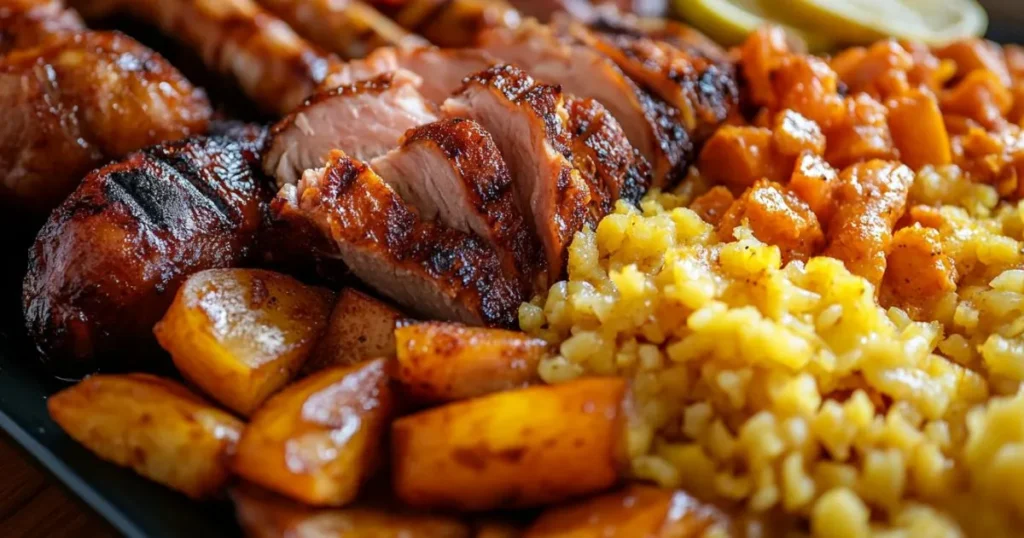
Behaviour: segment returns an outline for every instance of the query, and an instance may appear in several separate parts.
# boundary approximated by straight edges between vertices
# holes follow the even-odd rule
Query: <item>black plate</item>
[[[227,502],[199,503],[136,475],[132,472],[100,460],[72,440],[49,418],[46,408],[46,398],[68,384],[39,369],[37,354],[25,337],[19,307],[20,284],[24,269],[25,238],[0,238],[0,251],[5,259],[0,264],[0,428],[73,493],[126,536],[144,538],[228,538],[242,535],[234,520],[232,508]],[[992,17],[990,36],[996,40],[1021,42],[1024,34],[1012,18]],[[0,223],[0,230],[25,230],[25,222]]]

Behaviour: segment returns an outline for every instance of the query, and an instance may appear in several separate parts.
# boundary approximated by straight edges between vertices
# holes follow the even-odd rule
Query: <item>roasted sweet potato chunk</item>
[[[313,508],[299,504],[248,484],[244,484],[231,490],[231,495],[238,521],[246,536],[253,538],[470,538],[471,532],[467,525],[451,517],[412,513],[398,510],[367,506],[336,509]]]
[[[541,505],[603,490],[617,482],[625,460],[623,443],[625,422],[624,401],[627,397],[627,385],[622,378],[594,378],[574,381],[560,385],[532,387],[450,404],[398,419],[392,426],[392,474],[394,490],[398,498],[413,507],[473,510]]]
[[[123,375],[95,375],[50,397],[47,403],[50,415],[70,436],[103,459],[131,468],[143,476],[198,499],[215,495],[222,489],[230,475],[227,460],[239,437],[244,423],[229,414],[214,407],[175,382],[146,374],[127,374]]]
[[[650,486],[634,485],[621,490],[576,503],[547,510],[525,533],[524,538],[700,538],[713,528],[730,535],[730,522],[726,515],[716,507],[700,502],[682,491],[674,491]]]
[[[393,358],[395,354],[395,327],[405,316],[399,311],[387,304],[356,290],[348,288],[342,290],[335,305],[326,329],[312,354],[303,367],[302,373],[309,374],[331,366],[349,366],[374,358]]]
[[[266,398],[286,384],[299,369],[315,344],[327,321],[333,298],[331,291],[305,285],[289,276],[264,270],[240,269],[217,269],[200,272],[190,277],[179,290],[167,313],[154,329],[159,344],[170,353],[175,364],[183,376],[229,408],[247,415],[257,408]]]
[[[383,437],[392,414],[393,403],[383,358],[349,367],[336,367],[323,370],[292,385],[272,397],[254,414],[239,443],[233,467],[237,474],[254,483],[312,505],[341,506],[353,500],[361,486],[379,466]]]
[[[515,331],[470,327],[454,323],[431,322],[407,325],[394,331],[397,344],[397,367],[395,376],[405,387],[408,394],[420,401],[441,402],[466,399],[504,390],[519,388],[538,380],[537,365],[548,350],[547,343]]]
[[[931,92],[913,90],[907,94],[891,101],[889,105],[888,123],[894,144],[899,151],[901,160],[915,171],[926,165],[938,166],[948,164],[952,161],[952,156],[949,137],[937,100]]]

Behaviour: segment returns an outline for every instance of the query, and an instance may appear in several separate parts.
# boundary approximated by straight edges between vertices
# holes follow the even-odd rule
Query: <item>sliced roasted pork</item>
[[[443,47],[456,47],[460,48],[473,46],[479,33],[486,28],[499,27],[514,27],[520,22],[520,14],[504,0],[405,0],[397,2],[376,2],[376,6],[397,23],[408,30],[422,36],[435,45]]]
[[[480,38],[481,47],[494,57],[521,67],[540,80],[561,85],[566,92],[581,97],[593,98],[605,106],[619,123],[631,144],[643,154],[652,167],[654,187],[669,185],[681,179],[694,156],[693,146],[688,133],[678,122],[675,110],[661,99],[642,89],[628,77],[610,59],[569,36],[557,35],[551,28],[529,20],[516,30],[494,29],[483,33]]]
[[[590,212],[594,224],[613,210],[617,200],[621,199],[636,204],[646,191],[650,183],[650,169],[645,159],[630,144],[618,123],[604,107],[595,100],[571,97],[566,100],[569,127],[573,141],[572,148],[574,166],[588,184],[591,193]]]
[[[323,166],[330,151],[338,148],[359,161],[368,161],[396,147],[406,130],[437,120],[429,104],[416,89],[420,78],[405,71],[396,71],[316,94],[273,127],[270,142],[264,155],[263,166],[266,173],[275,178],[279,185],[294,184],[305,170]]]
[[[190,84],[178,71],[159,55],[130,38],[119,33],[85,31],[51,39],[41,46],[15,50],[0,58],[0,203],[44,214],[59,204],[89,171],[108,161],[150,144],[179,139],[205,131],[212,111],[204,93]]]
[[[405,46],[428,44],[423,38],[408,32],[368,4],[358,0],[346,0],[342,2],[335,0],[257,0],[260,4],[284,20],[302,35],[317,45],[346,59],[361,58],[379,47],[400,45]]]
[[[517,275],[527,291],[531,291],[538,261],[536,244],[514,199],[512,180],[507,167],[489,133],[474,121],[458,118],[444,120],[415,128],[406,134],[400,147],[372,161],[371,166],[405,201],[415,207],[424,220],[437,220],[447,227],[478,236],[488,241],[501,258],[503,270],[510,275]]]
[[[519,304],[525,297],[517,280],[504,274],[500,258],[486,241],[476,236],[423,220],[395,191],[366,165],[338,152],[333,152],[326,167],[305,172],[297,185],[285,185],[275,202],[277,215],[286,220],[308,220],[336,245],[337,253],[356,276],[377,290],[413,312],[429,318],[459,321],[476,325],[514,326]]]
[[[524,215],[532,215],[532,226],[544,250],[549,281],[557,280],[564,270],[566,249],[574,234],[582,228],[588,218],[589,189],[572,165],[571,138],[566,120],[567,116],[560,87],[538,83],[520,69],[511,65],[497,65],[467,78],[464,88],[443,103],[442,110],[446,116],[474,119],[491,134],[511,172],[519,208]]]
[[[679,111],[679,120],[690,133],[694,143],[698,145],[711,135],[737,105],[738,93],[734,71],[730,63],[717,63],[704,56],[695,46],[684,51],[666,43],[643,36],[624,33],[605,33],[592,31],[578,22],[562,22],[565,31],[610,58],[631,78]]]
[[[72,5],[88,16],[107,16],[118,12],[145,20],[195,50],[210,69],[233,78],[250,98],[268,112],[282,114],[289,112],[314,92],[331,72],[341,66],[337,56],[325,53],[299,36],[283,21],[260,7],[252,0],[71,0]]]

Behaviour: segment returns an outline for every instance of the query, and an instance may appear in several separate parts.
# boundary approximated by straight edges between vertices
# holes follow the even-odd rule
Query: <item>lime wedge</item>
[[[842,43],[866,43],[889,36],[936,44],[960,38],[982,35],[987,27],[987,16],[983,8],[973,0],[760,0],[765,12],[775,14],[776,18],[789,21],[799,27],[813,27],[819,32],[833,36]]]
[[[741,43],[748,35],[759,27],[766,24],[776,24],[783,27],[789,34],[803,41],[811,51],[819,51],[831,49],[836,42],[822,33],[806,31],[780,22],[770,16],[771,10],[766,10],[763,0],[673,0],[674,9],[687,22],[700,30],[719,43],[725,45],[733,45]]]

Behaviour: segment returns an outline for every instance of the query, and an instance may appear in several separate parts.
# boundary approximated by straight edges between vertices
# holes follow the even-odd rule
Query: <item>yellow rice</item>
[[[750,512],[787,516],[792,536],[918,538],[1024,536],[1024,394],[1019,391],[1024,375],[1024,265],[1021,252],[1024,205],[1001,202],[993,187],[972,183],[950,167],[918,172],[909,202],[936,205],[958,231],[943,238],[943,251],[951,255],[963,277],[955,291],[939,299],[932,322],[915,322],[901,309],[880,307],[871,283],[848,272],[840,261],[821,256],[781,266],[779,248],[759,242],[745,227],[724,238],[685,205],[707,186],[695,176],[683,192],[648,195],[639,211],[623,203],[594,230],[578,234],[571,247],[568,279],[519,310],[522,329],[558,345],[559,354],[541,364],[543,380],[553,384],[586,375],[621,375],[632,379],[636,407],[628,439],[633,477],[739,505]]]

